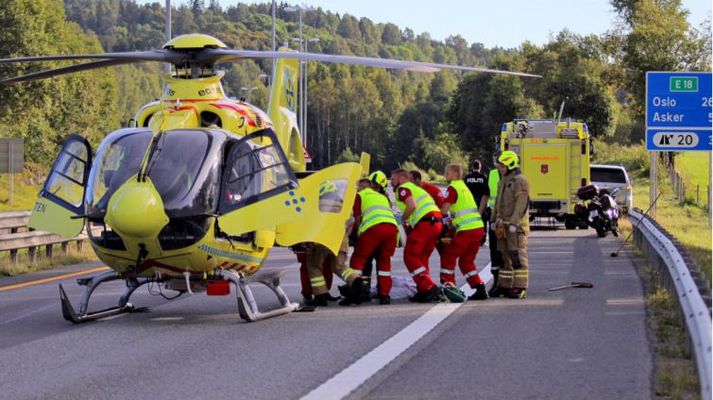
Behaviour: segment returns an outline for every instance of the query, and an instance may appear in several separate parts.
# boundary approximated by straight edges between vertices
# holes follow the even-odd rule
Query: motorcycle
[[[577,195],[581,200],[588,201],[586,208],[583,206],[579,207],[577,214],[582,219],[587,221],[587,224],[596,230],[598,237],[605,237],[610,231],[616,237],[619,233],[618,223],[619,213],[615,199],[615,193],[619,190],[618,188],[611,192],[606,189],[598,189],[596,186],[590,185],[579,189]]]

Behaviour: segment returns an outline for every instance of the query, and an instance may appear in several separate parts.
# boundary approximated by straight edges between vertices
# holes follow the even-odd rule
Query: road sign
[[[24,145],[23,139],[7,138],[0,138],[0,173],[20,173],[23,171],[24,161]]]
[[[647,129],[646,136],[646,147],[647,151],[711,151],[712,147],[711,143],[712,139],[711,133],[711,129],[705,130],[690,130],[684,131],[660,129]]]
[[[713,125],[713,106],[712,81],[710,72],[655,72],[651,71],[646,73],[646,147],[648,151],[711,151],[711,132]]]

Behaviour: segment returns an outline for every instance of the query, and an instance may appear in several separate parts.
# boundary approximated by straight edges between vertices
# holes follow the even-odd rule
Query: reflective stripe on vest
[[[470,191],[462,180],[452,180],[450,185],[457,193],[456,203],[452,205],[451,210],[450,210],[453,223],[456,228],[456,232],[475,229],[484,227],[484,225],[480,215],[478,212],[476,203]]]
[[[411,226],[415,226],[425,215],[431,212],[435,212],[440,211],[436,205],[432,197],[423,189],[410,182],[406,182],[397,188],[397,205],[402,212],[406,209],[405,203],[398,199],[398,190],[402,188],[410,190],[411,193],[416,203],[416,210],[408,217],[408,222]]]
[[[490,195],[488,201],[488,206],[494,209],[496,199],[497,197],[498,185],[500,178],[499,172],[496,167],[490,170],[488,177],[488,184]]]
[[[361,207],[362,219],[357,233],[360,235],[372,226],[383,223],[389,223],[394,225],[398,225],[388,200],[385,196],[369,188],[360,191],[358,194],[361,200]]]

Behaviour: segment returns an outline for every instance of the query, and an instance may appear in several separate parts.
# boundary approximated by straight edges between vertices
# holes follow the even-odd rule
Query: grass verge
[[[98,260],[87,240],[81,250],[77,250],[76,245],[72,245],[66,254],[59,253],[59,246],[54,247],[55,252],[51,259],[44,256],[39,247],[35,263],[31,263],[27,250],[20,250],[18,253],[17,262],[12,262],[10,258],[9,253],[5,253],[0,256],[0,277],[5,276],[15,276],[30,272],[40,271],[63,265],[69,265],[89,261],[94,261]]]

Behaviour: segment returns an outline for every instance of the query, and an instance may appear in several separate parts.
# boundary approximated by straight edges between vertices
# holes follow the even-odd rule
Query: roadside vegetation
[[[88,242],[85,241],[84,245],[81,250],[77,250],[76,245],[72,244],[66,254],[62,254],[59,250],[59,246],[55,244],[54,253],[52,258],[45,257],[43,252],[44,248],[38,248],[35,263],[31,262],[27,250],[22,250],[18,251],[17,262],[12,262],[7,252],[0,255],[0,278],[10,276],[15,276],[30,272],[42,271],[63,265],[70,265],[90,261],[97,261],[97,258]]]
[[[644,286],[647,309],[647,323],[651,337],[654,359],[654,394],[656,398],[671,399],[700,399],[700,391],[697,370],[684,324],[675,295],[663,286],[662,277],[656,269],[645,263],[637,266]],[[700,206],[688,201],[681,203],[674,198],[672,185],[663,165],[659,165],[659,189],[662,194],[657,203],[656,220],[684,246],[705,273],[710,287],[711,283],[711,230],[710,219],[705,204]],[[619,143],[609,143],[599,142],[594,145],[597,150],[594,158],[598,163],[619,164],[626,167],[634,186],[634,206],[646,211],[649,207],[650,184],[649,173],[650,160],[643,144],[626,146]],[[621,224],[624,238],[631,232],[632,227],[628,219],[623,219]],[[643,260],[643,256],[637,248],[633,251]]]
[[[680,202],[675,199],[671,182],[662,163],[658,166],[659,176],[658,188],[662,194],[657,203],[656,221],[662,225],[666,230],[679,240],[705,274],[710,287],[712,274],[711,267],[712,236],[711,217],[708,213],[707,205],[705,201],[698,205],[690,201]],[[620,164],[626,167],[633,181],[634,195],[634,206],[646,211],[650,204],[649,155],[643,144],[629,146],[613,143],[596,142],[595,147],[596,151],[594,160],[599,163]],[[676,158],[677,167],[680,159],[684,159],[684,165],[692,165],[692,168],[681,167],[680,173],[687,179],[693,181],[703,179],[707,181],[707,173],[708,169],[707,160],[703,160],[693,157],[697,162],[691,163],[688,156],[682,157],[680,153]],[[697,171],[691,175],[686,175],[686,171]]]

